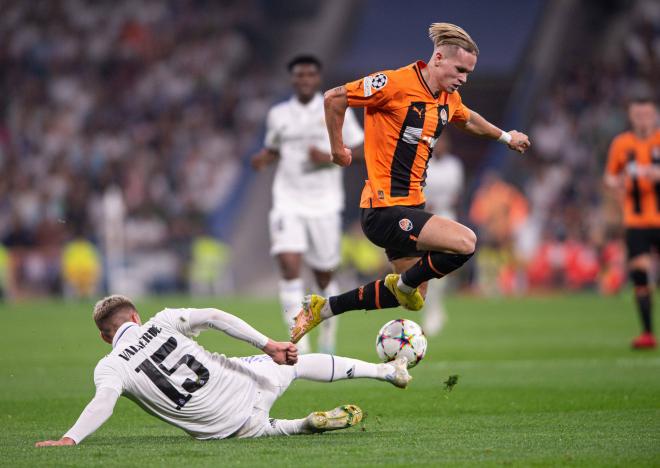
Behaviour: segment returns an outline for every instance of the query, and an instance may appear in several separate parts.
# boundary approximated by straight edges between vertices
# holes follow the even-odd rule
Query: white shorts
[[[340,250],[341,234],[341,215],[337,213],[320,217],[308,217],[291,214],[285,214],[271,209],[269,216],[269,222],[271,242],[271,255],[289,252],[296,253],[303,253],[306,262],[311,268],[321,271],[329,271],[334,269],[339,265],[341,258]]]
[[[268,435],[275,435],[269,416],[270,409],[276,401],[296,378],[294,366],[280,365],[274,363],[268,355],[258,355],[239,358],[245,364],[257,375],[257,395],[251,416],[241,428],[235,433],[234,437],[243,438],[250,438]]]

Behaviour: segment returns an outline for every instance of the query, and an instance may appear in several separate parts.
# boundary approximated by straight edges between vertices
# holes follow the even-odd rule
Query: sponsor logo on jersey
[[[399,220],[399,226],[402,230],[407,232],[412,230],[413,226],[413,225],[412,221],[406,218],[402,218],[404,219]]]

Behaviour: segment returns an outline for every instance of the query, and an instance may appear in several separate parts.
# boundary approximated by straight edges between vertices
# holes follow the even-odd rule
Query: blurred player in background
[[[125,296],[113,295],[100,300],[94,308],[94,319],[103,340],[112,346],[112,351],[98,362],[94,372],[96,393],[75,424],[59,440],[38,442],[37,446],[54,446],[77,445],[109,419],[120,396],[124,395],[154,416],[185,431],[197,439],[248,438],[265,436],[302,434],[347,428],[356,424],[362,419],[362,411],[356,405],[343,405],[332,410],[315,412],[305,418],[290,420],[269,418],[269,409],[295,379],[303,379],[324,382],[356,378],[370,378],[388,382],[403,389],[410,381],[405,358],[382,364],[373,364],[353,359],[322,354],[310,354],[298,357],[296,345],[286,342],[275,342],[235,316],[216,309],[164,309],[144,324],[131,300]],[[261,349],[266,354],[240,358],[227,358],[224,354],[210,353],[191,338],[208,329],[218,330]]]
[[[429,62],[418,61],[400,69],[383,71],[328,91],[325,96],[326,120],[330,137],[333,162],[341,166],[348,166],[352,159],[351,150],[344,145],[342,129],[347,107],[365,107],[365,154],[368,176],[360,202],[363,231],[373,243],[385,249],[395,273],[349,292],[328,298],[312,295],[305,299],[292,333],[292,341],[296,341],[323,320],[351,310],[389,308],[401,305],[411,310],[420,310],[424,304],[425,283],[432,278],[440,278],[459,268],[473,255],[477,238],[472,230],[450,219],[435,215],[424,210],[425,198],[422,191],[425,181],[427,164],[435,143],[446,125],[451,122],[471,134],[497,140],[522,153],[530,146],[528,136],[516,131],[504,132],[464,105],[458,92],[476,66],[478,47],[469,35],[460,27],[446,23],[433,23],[428,32],[435,48]]]
[[[287,328],[291,327],[305,292],[301,271],[303,259],[312,268],[319,294],[329,297],[340,292],[332,278],[333,271],[341,261],[340,247],[342,222],[341,215],[344,205],[344,193],[341,169],[332,163],[329,140],[326,127],[321,86],[321,62],[314,56],[296,56],[288,65],[295,96],[273,107],[268,114],[264,148],[252,158],[252,166],[258,170],[279,160],[273,186],[273,203],[269,218],[271,242],[271,254],[277,257],[281,275],[279,294]],[[350,148],[357,148],[363,143],[364,134],[353,113],[349,112],[343,125],[342,138]],[[333,353],[335,347],[336,323],[329,322],[320,330],[319,349],[324,352]],[[300,353],[310,352],[310,344],[306,339],[298,343]]]
[[[433,150],[433,155],[428,164],[426,184],[424,191],[426,199],[426,209],[436,215],[456,221],[457,216],[456,209],[459,198],[464,189],[464,171],[462,161],[450,152],[451,148],[448,133],[440,136]],[[446,320],[445,296],[447,288],[447,281],[433,281],[428,283],[425,304],[423,311],[423,331],[428,336],[434,336],[440,332]]]
[[[635,298],[642,325],[642,333],[631,343],[634,349],[652,349],[657,345],[652,326],[652,300],[651,293],[652,283],[649,278],[652,261],[651,252],[660,250],[660,129],[658,121],[657,103],[652,99],[645,97],[632,100],[628,106],[628,114],[631,125],[631,130],[616,136],[610,146],[604,183],[619,195],[623,206],[623,220],[626,230],[626,240],[629,275],[633,284]]]

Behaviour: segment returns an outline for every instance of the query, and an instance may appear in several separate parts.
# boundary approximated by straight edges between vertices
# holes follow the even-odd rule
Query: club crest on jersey
[[[406,218],[402,218],[404,219],[399,220],[399,226],[402,230],[407,232],[412,230],[413,226],[413,225],[412,221]]]
[[[447,110],[444,108],[443,107],[440,111],[440,118],[443,126],[447,124],[448,118]]]

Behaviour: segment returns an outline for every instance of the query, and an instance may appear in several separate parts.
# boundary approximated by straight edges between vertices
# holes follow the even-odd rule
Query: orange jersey
[[[660,166],[660,130],[656,130],[651,136],[643,140],[638,137],[632,132],[625,132],[615,137],[610,146],[606,171],[610,175],[624,175],[626,194],[624,204],[624,223],[626,227],[637,228],[655,228],[660,227],[660,182],[655,182],[645,175],[640,173],[640,169],[648,168],[649,165]]]
[[[365,133],[364,149],[368,175],[359,206],[364,208],[393,206],[397,205],[414,206],[425,202],[423,191],[428,163],[434,145],[447,123],[451,121],[466,122],[469,118],[469,109],[463,105],[458,91],[451,94],[442,91],[435,97],[421,75],[421,70],[427,66],[424,62],[420,61],[399,69],[383,71],[353,82],[346,84],[348,103],[350,107],[365,107],[364,129]]]

